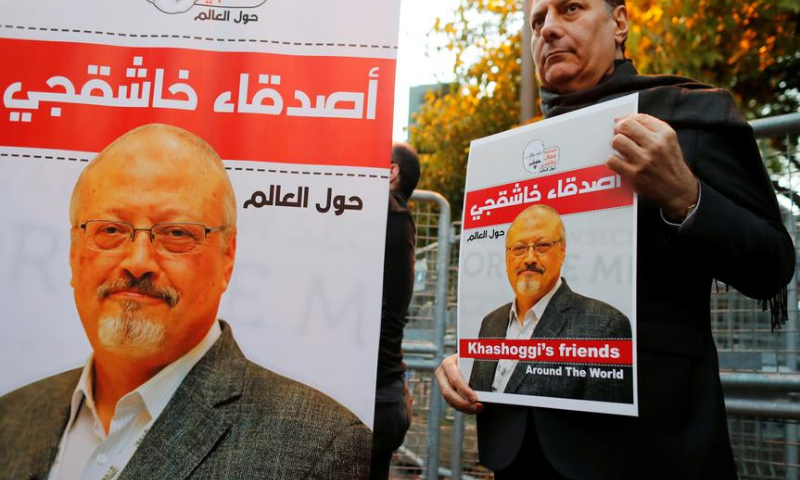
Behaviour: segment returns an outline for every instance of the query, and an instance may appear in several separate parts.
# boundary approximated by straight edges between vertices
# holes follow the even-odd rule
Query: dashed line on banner
[[[356,43],[326,42],[303,42],[268,39],[238,38],[218,38],[187,35],[171,34],[160,34],[113,32],[107,31],[87,30],[63,28],[27,26],[17,25],[2,25],[2,28],[11,29],[71,33],[80,33],[96,35],[113,36],[136,38],[162,38],[194,40],[225,43],[228,42],[242,42],[259,43],[294,46],[327,47],[360,48],[385,49],[396,50],[399,48],[395,45],[387,45]]]
[[[362,178],[385,179],[390,178],[386,175],[368,174],[359,174],[335,172],[303,171],[272,169],[241,167],[226,167],[226,170],[233,171],[252,171],[264,173],[273,173],[284,174],[303,175],[324,176],[349,177]]]
[[[381,179],[388,179],[388,175],[346,173],[336,172],[326,172],[299,170],[291,170],[273,169],[250,167],[226,167],[227,171],[238,171],[302,175],[329,176]],[[79,162],[88,163],[93,157],[82,158],[80,157],[70,157],[45,155],[8,153],[0,152],[0,157],[21,158],[46,159],[51,160]]]
[[[60,156],[40,155],[22,154],[18,154],[0,153],[0,157],[21,158],[25,158],[44,159],[64,161],[81,162],[88,163],[91,158],[66,157]]]

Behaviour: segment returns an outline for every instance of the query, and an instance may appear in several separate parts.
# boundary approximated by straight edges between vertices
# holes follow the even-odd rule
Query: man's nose
[[[526,250],[526,254],[524,256],[526,267],[537,263],[538,257],[538,253],[534,247],[530,247]]]
[[[523,269],[526,270],[530,269],[532,267],[538,267],[538,258],[533,254],[531,249],[525,256],[523,260]]]
[[[550,42],[561,37],[563,33],[560,22],[556,15],[547,15],[544,20],[540,33],[542,39],[546,42]]]
[[[150,232],[146,231],[135,231],[132,244],[120,264],[119,266],[136,278],[140,278],[144,275],[155,272],[158,268],[158,264],[156,260],[156,254],[150,238]]]

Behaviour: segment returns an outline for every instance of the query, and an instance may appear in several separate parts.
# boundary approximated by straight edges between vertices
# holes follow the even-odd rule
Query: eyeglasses
[[[148,231],[151,242],[156,251],[161,254],[188,254],[198,252],[209,233],[224,230],[225,226],[211,227],[195,223],[164,223],[154,225],[150,228],[135,228],[131,223],[102,220],[89,220],[78,226],[85,234],[88,240],[87,248],[104,252],[120,252],[128,249],[134,240],[137,231]]]
[[[534,249],[538,253],[544,254],[550,251],[555,244],[563,241],[563,239],[557,239],[559,240],[538,242],[531,244],[526,244],[518,243],[508,248],[514,257],[520,257],[526,255],[529,249]]]

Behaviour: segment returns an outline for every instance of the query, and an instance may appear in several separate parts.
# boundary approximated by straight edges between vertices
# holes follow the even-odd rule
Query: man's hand
[[[611,146],[618,152],[609,156],[606,163],[615,172],[632,185],[635,191],[655,203],[669,218],[678,219],[685,217],[689,208],[697,203],[699,194],[699,184],[685,162],[678,141],[676,132],[666,123],[647,114],[635,114],[616,119]]]
[[[473,414],[478,413],[483,409],[483,405],[478,402],[476,393],[470,388],[462,376],[458,366],[458,356],[455,354],[445,358],[439,368],[434,372],[439,385],[441,393],[448,405],[464,413]]]

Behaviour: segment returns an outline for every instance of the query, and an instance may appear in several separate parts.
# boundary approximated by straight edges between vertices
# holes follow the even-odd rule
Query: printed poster
[[[89,160],[114,139],[136,126],[157,122],[183,127],[209,142],[222,157],[234,186],[238,208],[238,247],[232,282],[222,301],[219,316],[231,324],[234,336],[250,360],[323,391],[356,413],[369,426],[372,422],[381,297],[381,285],[400,1],[344,0],[139,0],[66,2],[53,0],[30,2],[0,0],[3,18],[0,22],[0,150],[0,301],[6,310],[0,335],[0,394],[65,370],[82,366],[91,351],[75,309],[70,286],[68,205],[74,183]]]
[[[470,148],[460,258],[458,302],[458,349],[460,370],[477,394],[480,401],[636,416],[638,411],[636,387],[636,199],[630,186],[604,164],[611,153],[614,118],[637,112],[638,96],[633,95],[473,141]]]

